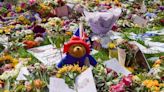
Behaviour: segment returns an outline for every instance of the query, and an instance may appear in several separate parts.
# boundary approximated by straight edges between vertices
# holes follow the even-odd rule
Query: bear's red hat
[[[83,40],[78,37],[74,37],[74,35],[69,42],[65,44],[64,45],[64,52],[63,50],[64,53],[68,52],[69,49],[71,45],[76,44],[82,44],[86,49],[87,54],[91,53],[90,52],[89,44],[88,44]]]

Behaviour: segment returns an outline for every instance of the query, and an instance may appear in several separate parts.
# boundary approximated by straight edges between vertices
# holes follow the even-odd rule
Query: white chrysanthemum
[[[25,33],[25,35],[32,34],[34,32],[31,30],[23,30],[21,31]]]

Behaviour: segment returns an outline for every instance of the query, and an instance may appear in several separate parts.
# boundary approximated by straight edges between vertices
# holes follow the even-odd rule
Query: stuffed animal
[[[75,37],[73,36],[70,41],[66,44],[64,46],[64,53],[66,53],[66,56],[59,62],[58,67],[60,68],[65,65],[72,64],[79,64],[80,68],[81,67],[84,65],[90,66],[89,65],[91,64],[92,66],[96,66],[97,63],[95,59],[90,55],[89,56],[90,50],[90,48],[88,44],[83,40],[79,37]]]

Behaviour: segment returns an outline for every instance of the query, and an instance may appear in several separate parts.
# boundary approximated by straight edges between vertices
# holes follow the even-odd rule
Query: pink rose
[[[35,0],[29,0],[30,5],[31,4],[33,4],[37,1]]]
[[[109,92],[125,92],[124,84],[122,83],[121,83],[111,86]]]

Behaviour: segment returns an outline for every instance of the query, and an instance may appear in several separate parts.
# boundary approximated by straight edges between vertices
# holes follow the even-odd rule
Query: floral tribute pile
[[[164,0],[0,0],[0,92],[51,92],[50,89],[51,78],[63,79],[70,89],[76,89],[77,92],[76,79],[82,74],[90,68],[92,71],[96,92],[164,92]],[[97,63],[94,67],[87,65],[80,66],[78,63],[76,64],[63,65],[61,68],[57,67],[57,62],[49,65],[44,64],[37,56],[30,53],[29,50],[38,47],[52,45],[53,49],[59,50],[59,57],[63,57],[62,51],[65,44],[73,37],[78,35],[75,35],[78,30],[86,37],[82,40],[89,40],[90,52],[96,52],[91,54]],[[114,59],[118,60],[113,63],[113,64],[109,61]],[[64,91],[51,91],[54,92],[66,92]],[[59,58],[53,62],[60,61]],[[59,88],[54,86],[53,89],[57,89]],[[51,52],[52,50],[47,51]],[[83,92],[85,91],[78,91]]]

